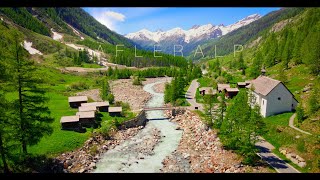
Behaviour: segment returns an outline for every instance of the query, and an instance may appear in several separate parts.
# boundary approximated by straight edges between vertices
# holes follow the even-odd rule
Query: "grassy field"
[[[55,156],[63,152],[70,151],[82,146],[83,143],[87,140],[91,133],[91,129],[87,127],[87,131],[85,133],[81,133],[73,131],[61,130],[60,119],[63,116],[75,115],[78,109],[73,109],[69,107],[68,100],[68,96],[75,95],[76,92],[93,89],[96,88],[100,88],[100,84],[99,81],[102,77],[94,73],[90,74],[82,75],[63,73],[56,69],[52,68],[45,68],[40,66],[39,69],[42,75],[47,83],[48,87],[48,91],[47,95],[50,99],[48,106],[51,112],[51,115],[54,119],[54,121],[51,125],[53,129],[53,133],[49,136],[43,137],[40,142],[36,145],[29,147],[29,152],[35,154],[51,156]],[[108,121],[115,120],[119,123],[133,118],[136,114],[128,111],[124,115],[124,117],[113,117],[109,116],[109,113],[101,112],[101,121]]]
[[[268,131],[263,137],[275,147],[274,151],[277,155],[286,160],[285,156],[280,153],[279,150],[280,147],[283,147],[297,154],[306,160],[307,165],[305,168],[301,168],[292,163],[289,163],[302,172],[320,172],[319,165],[320,158],[319,157],[320,153],[319,138],[315,135],[307,135],[293,129],[288,126],[289,119],[293,113],[285,113],[274,116],[271,116],[264,119],[265,124],[266,122],[266,127]],[[303,129],[306,130],[308,129]]]
[[[67,151],[69,151],[81,146],[89,136],[91,132],[87,131],[86,133],[77,133],[79,132],[61,130],[60,119],[62,116],[75,115],[78,109],[73,109],[69,107],[68,101],[67,97],[57,93],[50,93],[48,94],[50,97],[49,106],[48,106],[51,112],[51,116],[54,118],[54,122],[51,125],[54,131],[50,136],[43,137],[40,142],[36,145],[29,147],[29,153],[40,154],[55,155]]]

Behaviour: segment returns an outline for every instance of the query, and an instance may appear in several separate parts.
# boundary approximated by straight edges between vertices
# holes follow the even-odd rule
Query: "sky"
[[[104,8],[100,7],[96,8],[91,7],[89,8],[82,8],[86,11],[101,23],[108,27],[110,29],[122,35],[138,31],[142,29],[146,29],[153,31],[161,30],[166,31],[173,28],[179,27],[185,30],[189,29],[194,25],[203,25],[211,23],[211,24],[216,25],[222,24],[227,25],[232,24],[252,14],[259,14],[263,16],[272,11],[279,10],[280,8],[231,8],[176,8],[172,7],[168,8],[157,8],[147,7],[141,8],[137,7],[121,8]]]

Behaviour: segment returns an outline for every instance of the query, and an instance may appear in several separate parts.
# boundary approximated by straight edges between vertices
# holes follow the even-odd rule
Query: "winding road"
[[[190,104],[189,109],[192,110],[196,110],[196,106],[198,109],[198,110],[203,111],[203,105],[199,103],[197,103],[195,97],[197,89],[199,86],[199,82],[198,84],[197,79],[196,79],[192,81],[185,95],[186,99]]]
[[[272,151],[275,147],[271,144],[261,137],[259,137],[259,141],[255,144],[258,149],[261,151],[256,154],[259,156],[271,166],[279,173],[300,173],[299,171],[289,164],[283,160],[273,153],[272,152]]]

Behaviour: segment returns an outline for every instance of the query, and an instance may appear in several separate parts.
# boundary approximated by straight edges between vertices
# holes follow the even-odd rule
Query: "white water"
[[[182,131],[174,129],[178,126],[164,118],[164,114],[162,110],[155,111],[147,111],[147,117],[150,121],[146,124],[145,128],[140,131],[136,136],[132,138],[127,140],[123,143],[119,145],[115,148],[106,152],[97,164],[97,168],[94,172],[98,173],[107,172],[123,172],[134,173],[145,172],[149,173],[160,172],[160,168],[162,168],[162,163],[161,163],[166,156],[170,155],[170,153],[177,149],[180,140],[182,135]],[[160,143],[155,146],[154,150],[154,154],[150,155],[143,155],[144,159],[140,159],[141,153],[137,152],[133,150],[134,146],[142,142],[144,138],[149,137],[153,128],[156,128],[161,131],[161,135],[162,135]],[[159,81],[157,82],[145,85],[143,89],[153,95],[147,104],[148,107],[158,107],[163,106],[164,98],[164,94],[154,92],[152,86],[165,81]],[[151,120],[153,119],[163,119],[161,120]]]

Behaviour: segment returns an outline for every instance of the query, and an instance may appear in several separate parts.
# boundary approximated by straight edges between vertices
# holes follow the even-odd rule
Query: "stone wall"
[[[126,121],[120,126],[119,125],[118,129],[125,129],[135,127],[141,126],[145,126],[145,125],[147,121],[146,114],[144,110],[142,110],[136,117],[130,120]]]

